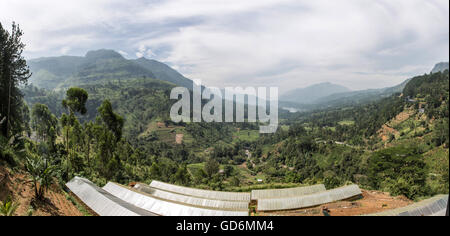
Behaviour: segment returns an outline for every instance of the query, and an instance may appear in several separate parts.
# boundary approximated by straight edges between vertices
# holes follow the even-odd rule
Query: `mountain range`
[[[66,88],[72,86],[78,86],[84,84],[92,84],[103,83],[114,80],[126,80],[140,78],[152,78],[172,83],[176,85],[191,88],[193,82],[182,75],[165,64],[157,61],[144,58],[140,58],[135,60],[127,60],[120,54],[112,50],[100,49],[102,50],[90,51],[83,57],[69,56],[40,58],[29,60],[28,63],[33,74],[29,82],[38,87],[52,90],[60,88]]]
[[[292,110],[308,110],[320,108],[332,107],[342,105],[350,105],[361,104],[378,100],[392,95],[396,93],[401,93],[411,78],[395,86],[383,88],[352,91],[342,86],[330,83],[325,83],[313,85],[305,88],[295,89],[284,94],[280,99],[281,106],[288,107]],[[434,73],[443,72],[449,69],[449,62],[442,62],[437,64],[436,64],[430,73]]]
[[[431,73],[444,72],[444,71],[449,69],[449,62],[442,62],[437,64],[436,64],[432,71],[431,72]]]
[[[280,101],[293,102],[303,104],[311,104],[315,103],[319,99],[333,94],[340,93],[348,92],[351,90],[341,85],[333,84],[328,82],[324,83],[317,84],[304,88],[300,88],[292,90],[286,93],[280,97]]]
[[[74,56],[48,57],[28,60],[28,64],[33,74],[29,81],[35,86],[49,90],[62,89],[74,86],[101,84],[137,79],[155,79],[167,82],[174,85],[192,88],[193,82],[169,66],[161,62],[144,58],[134,59],[126,59],[120,54],[112,50],[102,49],[88,52],[84,57]],[[280,107],[289,107],[303,110],[307,110],[337,106],[341,105],[360,104],[378,100],[396,93],[401,93],[403,89],[410,79],[408,79],[396,86],[385,88],[353,91],[343,86],[327,82],[313,85],[305,88],[298,88],[287,92],[280,97]],[[435,73],[449,69],[449,62],[442,62],[435,65],[431,72]]]

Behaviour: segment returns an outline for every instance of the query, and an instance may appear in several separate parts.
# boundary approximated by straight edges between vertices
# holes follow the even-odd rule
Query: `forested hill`
[[[90,51],[83,57],[67,56],[57,57],[41,58],[29,60],[28,63],[33,74],[29,82],[40,88],[52,89],[59,88],[67,88],[73,86],[78,86],[84,84],[92,84],[105,83],[114,80],[125,80],[137,78],[150,78],[162,80],[173,84],[190,88],[192,87],[192,81],[186,78],[179,73],[163,63],[143,58],[135,60],[128,60],[118,53],[112,50],[100,49],[102,50]]]
[[[416,199],[441,193],[448,193],[449,175],[449,70],[442,72],[432,73],[412,78],[405,86],[403,91],[377,101],[355,106],[327,109],[314,112],[299,113],[284,120],[282,126],[289,126],[289,130],[281,130],[275,134],[260,139],[255,149],[266,157],[263,162],[257,164],[255,168],[275,178],[283,178],[287,181],[307,181],[311,183],[323,182],[328,186],[338,186],[350,181],[366,188],[382,190],[395,195],[404,195],[411,199]]]
[[[285,94],[281,99],[280,105],[283,107],[291,107],[297,109],[297,110],[310,111],[321,109],[322,110],[356,106],[376,102],[389,97],[396,93],[402,93],[406,85],[410,82],[412,78],[410,78],[395,86],[376,89],[371,89],[355,91],[345,91],[339,92],[339,89],[325,96],[318,96],[311,102],[300,102],[303,101],[310,101],[308,100],[295,100],[291,99],[290,102],[285,102],[290,100],[288,98]],[[436,64],[432,70],[431,73],[443,72],[449,69],[449,62],[442,62]],[[309,89],[304,89],[302,90],[297,90],[295,91],[302,92]],[[308,97],[311,91],[307,92]],[[299,94],[297,97],[301,97]]]
[[[81,122],[88,121],[94,121],[98,114],[97,108],[101,105],[104,100],[108,99],[116,111],[123,116],[125,121],[124,128],[124,135],[129,138],[135,138],[144,131],[149,123],[157,119],[162,121],[169,120],[169,115],[170,107],[175,101],[169,99],[171,89],[176,85],[164,81],[146,78],[111,81],[104,83],[79,85],[90,94],[86,104],[87,114],[78,116]],[[31,108],[35,104],[43,104],[47,105],[52,113],[59,117],[64,113],[67,112],[64,108],[61,103],[65,95],[65,91],[51,91],[38,88],[34,86],[28,86],[22,89],[27,103]]]

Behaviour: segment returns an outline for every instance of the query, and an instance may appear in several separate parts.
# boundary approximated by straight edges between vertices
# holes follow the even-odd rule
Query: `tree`
[[[233,173],[234,169],[233,166],[229,165],[226,165],[224,168],[224,173],[225,177],[230,177]]]
[[[113,111],[112,106],[109,100],[105,100],[99,108],[98,111],[100,115],[101,119],[110,131],[115,135],[116,139],[116,142],[120,140],[122,136],[122,131],[124,123],[124,119]]]
[[[85,90],[81,88],[74,87],[67,90],[66,94],[66,98],[62,102],[63,107],[67,109],[72,113],[79,113],[83,115],[87,113],[86,103],[88,99],[88,94]]]
[[[371,156],[368,162],[368,175],[371,186],[376,189],[381,189],[389,191],[392,195],[403,195],[411,199],[426,195],[428,191],[426,184],[426,180],[425,163],[422,156],[414,148],[410,148],[403,146],[397,146],[376,152]]]
[[[449,145],[449,120],[448,118],[444,118],[444,119],[439,121],[436,125],[434,130],[433,139],[434,142],[436,146],[440,146],[444,143],[447,148]]]
[[[19,86],[21,84],[26,84],[31,74],[26,62],[22,55],[23,50],[25,46],[21,41],[23,33],[18,25],[13,22],[11,32],[11,34],[0,25],[0,113],[4,116],[0,116],[0,120],[6,117],[4,124],[0,127],[2,136],[9,137],[12,133],[18,133],[22,131],[23,127],[23,110],[19,108],[23,107],[23,96],[20,91]]]
[[[30,175],[31,175],[34,188],[35,194],[36,199],[40,200],[44,200],[44,195],[53,181],[52,180],[56,173],[56,166],[50,164],[47,158],[43,157],[43,154],[38,154],[36,150],[30,150],[29,144],[28,146],[27,144],[28,154],[26,158],[25,168]]]
[[[213,158],[209,158],[205,165],[205,171],[209,177],[211,177],[215,174],[218,173],[220,166],[218,162],[214,159]]]
[[[90,160],[91,146],[93,143],[95,132],[95,125],[91,122],[89,122],[84,124],[84,134],[83,132],[84,139],[83,141],[85,153],[86,159],[87,157],[88,166],[91,167],[90,164]]]
[[[69,155],[71,148],[70,142],[71,132],[73,126],[78,123],[79,124],[77,119],[75,116],[76,113],[80,113],[82,115],[86,114],[87,110],[86,103],[89,97],[87,92],[81,88],[73,87],[68,89],[66,93],[66,98],[62,102],[62,106],[69,111],[69,115],[63,114],[61,118],[61,123],[63,127],[66,140],[65,139],[66,145],[66,150]]]
[[[31,124],[32,122],[32,127],[36,132],[39,138],[43,139],[45,141],[52,141],[49,143],[53,144],[56,137],[56,133],[57,125],[58,121],[55,115],[52,114],[47,106],[39,103],[35,103],[32,109],[32,117]]]
[[[183,167],[179,167],[177,171],[173,177],[173,182],[178,183],[176,184],[186,185],[190,183],[191,179],[191,177],[187,169],[186,165],[181,166]]]

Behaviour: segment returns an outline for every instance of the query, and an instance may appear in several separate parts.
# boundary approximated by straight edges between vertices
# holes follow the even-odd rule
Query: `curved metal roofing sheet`
[[[159,215],[166,216],[248,216],[248,210],[244,211],[219,210],[215,209],[208,209],[190,206],[183,204],[177,203],[156,198],[144,193],[137,192],[136,190],[132,189],[110,182],[103,187],[104,190],[121,199],[140,208],[144,209]]]
[[[88,180],[83,178],[75,177],[70,181],[66,185],[80,200],[96,213],[101,216],[154,216],[156,215],[143,209],[139,208],[124,201],[112,195],[94,184]]]
[[[348,199],[363,194],[357,185],[350,185],[343,187],[311,194],[302,196],[286,198],[266,199],[258,200],[258,205],[257,207],[258,211],[266,211],[289,210],[298,209],[316,206],[332,202]]]
[[[315,193],[325,191],[327,190],[323,184],[309,186],[293,188],[280,189],[258,190],[253,190],[251,193],[251,199],[254,200],[268,199],[277,198],[285,198],[301,196]]]
[[[405,207],[399,208],[378,213],[370,214],[366,216],[445,216],[449,195],[437,195],[437,196],[409,205]]]
[[[134,186],[134,188],[140,191],[160,199],[172,201],[177,202],[184,204],[206,208],[226,210],[235,210],[248,211],[249,207],[249,203],[247,202],[227,201],[221,200],[207,199],[190,196],[169,192],[158,189],[153,188],[145,184],[139,183]]]
[[[165,183],[158,181],[151,181],[150,187],[162,190],[169,192],[185,195],[201,198],[210,199],[229,201],[233,201],[250,202],[251,200],[251,193],[226,192],[218,191],[205,190],[186,187],[175,185]]]

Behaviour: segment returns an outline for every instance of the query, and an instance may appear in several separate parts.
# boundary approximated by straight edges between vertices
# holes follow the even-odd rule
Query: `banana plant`
[[[56,173],[56,166],[50,164],[47,159],[41,155],[39,155],[32,153],[28,153],[26,160],[25,167],[27,171],[31,176],[31,179],[33,183],[35,194],[36,199],[40,200],[44,200],[44,195],[47,191],[49,187],[53,182],[53,178]]]
[[[13,216],[19,205],[19,204],[12,201],[10,197],[8,197],[8,198],[5,202],[1,202],[0,200],[0,216]]]

